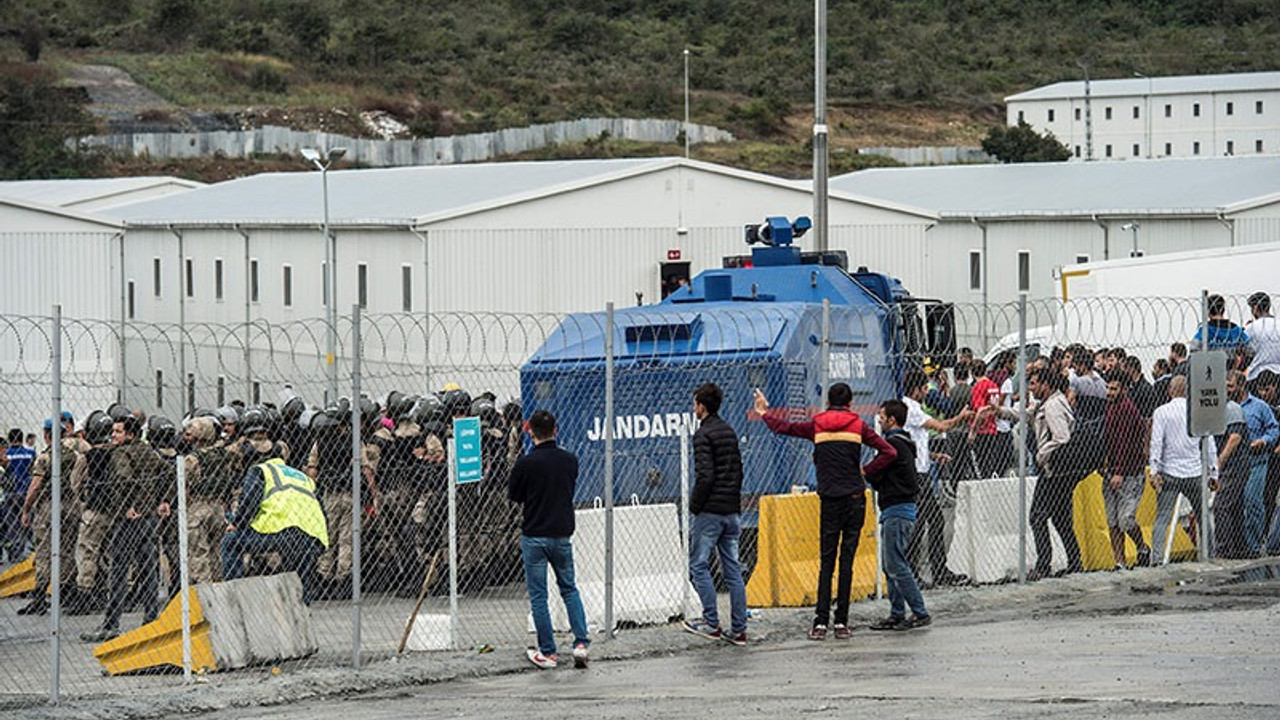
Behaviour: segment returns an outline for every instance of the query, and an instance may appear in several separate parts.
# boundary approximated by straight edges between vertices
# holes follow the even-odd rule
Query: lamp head
[[[320,155],[316,149],[308,147],[304,147],[300,149],[301,155],[307,160],[313,162],[319,161]]]

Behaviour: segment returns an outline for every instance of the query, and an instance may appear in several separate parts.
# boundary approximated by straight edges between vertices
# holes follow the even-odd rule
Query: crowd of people
[[[519,540],[519,511],[501,491],[522,448],[519,404],[497,407],[490,392],[474,398],[453,383],[438,392],[419,396],[393,392],[378,402],[363,396],[353,405],[346,397],[322,409],[289,392],[281,403],[247,406],[237,402],[212,410],[196,409],[179,423],[118,404],[90,413],[80,425],[69,411],[59,417],[62,469],[60,578],[51,578],[53,420],[45,421],[43,451],[29,447],[21,429],[13,429],[3,462],[3,547],[7,566],[34,554],[36,585],[18,614],[48,613],[50,584],[57,581],[65,613],[104,615],[100,628],[81,637],[96,643],[119,635],[122,613],[141,605],[144,624],[156,618],[161,599],[179,591],[177,463],[181,459],[186,492],[189,582],[199,584],[282,570],[297,571],[305,600],[351,598],[353,554],[353,415],[359,417],[364,589],[412,596],[444,587],[448,472],[445,455],[454,417],[479,416],[482,426],[483,481],[459,487],[460,576],[464,587],[510,582],[520,569],[512,559]]]
[[[1072,494],[1077,484],[1096,473],[1100,476],[1116,567],[1162,563],[1179,494],[1190,501],[1192,515],[1200,514],[1201,448],[1187,430],[1188,345],[1227,352],[1226,432],[1209,439],[1207,457],[1213,497],[1212,522],[1196,521],[1218,557],[1241,558],[1280,553],[1280,522],[1275,511],[1280,483],[1280,425],[1280,325],[1272,315],[1269,295],[1259,292],[1249,298],[1252,320],[1243,327],[1226,318],[1224,298],[1210,295],[1207,343],[1202,343],[1200,329],[1186,342],[1171,343],[1167,358],[1157,359],[1148,370],[1122,347],[1090,348],[1075,343],[1026,360],[1027,472],[1038,479],[1029,514],[1038,553],[1032,579],[1049,574],[1051,566],[1050,524],[1057,532],[1065,549],[1068,573],[1081,570],[1080,552],[1073,529]],[[947,497],[961,481],[1012,474],[1018,463],[1017,431],[1020,382],[1016,350],[1000,353],[989,365],[962,348],[954,367],[945,372],[925,361],[922,372],[908,376],[905,387],[909,400],[921,404],[925,420],[916,421],[918,444],[933,433],[933,467],[922,464],[922,496]],[[1158,494],[1152,541],[1148,544],[1134,517],[1146,483]],[[954,582],[945,569],[945,549],[931,541],[929,559],[936,576]],[[922,509],[921,526],[943,526],[942,514]],[[967,415],[968,422],[947,433],[937,422]],[[1135,563],[1127,561],[1125,538],[1131,539],[1136,549]]]

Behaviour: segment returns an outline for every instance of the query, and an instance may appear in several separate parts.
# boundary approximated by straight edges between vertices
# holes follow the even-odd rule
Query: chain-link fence
[[[1144,299],[992,306],[933,304],[861,307],[788,303],[668,304],[557,317],[492,314],[349,316],[336,326],[332,364],[325,323],[167,326],[48,318],[0,318],[0,368],[7,386],[1,416],[14,428],[4,482],[4,574],[0,576],[0,693],[13,702],[125,692],[182,682],[155,669],[204,672],[271,663],[285,668],[363,666],[406,652],[529,645],[532,630],[521,552],[522,509],[506,497],[511,467],[532,445],[523,430],[533,412],[546,409],[557,418],[557,443],[579,457],[575,546],[578,582],[592,631],[664,623],[700,612],[687,568],[695,387],[713,381],[724,391],[720,415],[735,429],[743,462],[741,554],[750,606],[804,607],[816,602],[819,568],[818,432],[788,438],[762,421],[753,392],[760,389],[771,417],[806,426],[837,382],[849,386],[851,410],[886,435],[883,401],[908,398],[907,428],[916,451],[917,519],[910,554],[921,585],[987,583],[1194,558],[1201,539],[1225,556],[1263,552],[1274,499],[1275,391],[1269,319],[1232,329],[1251,314],[1243,299],[1228,298],[1222,308],[1193,301]],[[1228,350],[1230,368],[1249,369],[1248,383],[1228,372],[1229,424],[1217,443],[1186,440],[1186,356],[1206,326],[1210,346]],[[855,599],[882,592],[875,501],[869,503],[853,577]],[[1214,496],[1215,533],[1205,533],[1208,492],[1200,492],[1202,451]],[[74,413],[27,447],[56,408]],[[57,460],[42,451],[62,431],[68,435]],[[557,629],[569,629],[563,611],[552,610]],[[454,423],[476,417],[478,429]]]

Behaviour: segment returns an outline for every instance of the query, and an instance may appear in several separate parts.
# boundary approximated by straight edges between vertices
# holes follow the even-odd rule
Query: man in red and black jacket
[[[896,458],[896,450],[850,409],[852,390],[846,383],[838,382],[828,388],[828,407],[808,421],[789,422],[777,411],[770,412],[768,401],[759,389],[755,390],[755,409],[773,432],[808,439],[814,443],[814,460],[820,504],[820,563],[815,618],[808,637],[814,640],[824,640],[830,620],[831,578],[839,559],[834,631],[837,639],[847,639],[850,634],[847,623],[852,579],[852,569],[866,510],[864,472],[871,474],[880,472]],[[861,465],[861,451],[864,444],[877,451],[876,457],[864,469]]]

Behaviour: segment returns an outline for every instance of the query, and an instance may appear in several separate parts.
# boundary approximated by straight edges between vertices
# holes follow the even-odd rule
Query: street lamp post
[[[1145,106],[1144,110],[1145,116],[1146,152],[1147,159],[1154,157],[1153,145],[1152,114],[1152,105],[1153,85],[1152,78],[1140,72],[1135,71],[1133,75],[1147,80],[1148,88],[1145,100]]]
[[[683,49],[684,71],[684,152],[687,160],[690,156],[690,139],[689,135],[690,127],[689,76],[689,59],[690,53],[688,48]]]
[[[325,400],[326,404],[337,400],[336,331],[336,250],[329,223],[329,203],[327,177],[328,168],[347,153],[344,147],[331,148],[322,156],[318,149],[306,147],[301,149],[302,156],[320,170],[322,178],[323,220],[322,230],[325,249],[325,271],[323,280],[326,317],[326,373],[328,384]]]

